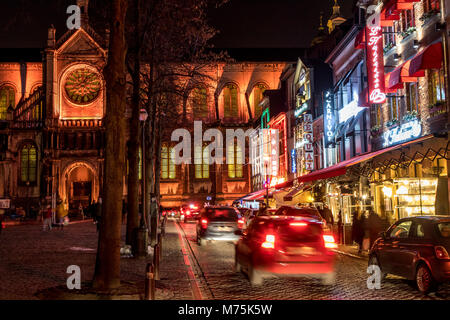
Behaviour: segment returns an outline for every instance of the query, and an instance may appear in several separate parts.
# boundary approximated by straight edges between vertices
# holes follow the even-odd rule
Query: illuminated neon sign
[[[336,118],[334,108],[334,95],[328,90],[325,94],[324,117],[323,116],[324,122],[324,127],[325,133],[324,137],[325,141],[325,149],[331,146],[333,147],[335,143],[334,136],[335,136]]]
[[[291,149],[291,171],[292,173],[296,173],[297,171],[297,162],[296,153],[296,149],[294,148],[295,149]]]
[[[369,103],[381,104],[386,101],[385,87],[384,68],[383,45],[383,40],[382,29],[379,25],[366,27],[366,59],[368,74],[369,98]]]
[[[384,140],[383,147],[386,147],[400,143],[420,137],[422,130],[421,124],[418,119],[416,119],[409,122],[403,124],[387,131],[383,133]]]

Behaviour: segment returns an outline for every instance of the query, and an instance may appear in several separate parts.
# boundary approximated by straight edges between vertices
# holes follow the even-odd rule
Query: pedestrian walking
[[[343,211],[339,210],[338,217],[337,225],[338,229],[338,243],[343,244],[343,231],[344,233],[343,226],[342,212]]]
[[[84,215],[84,211],[82,203],[80,201],[78,209],[79,213],[79,214],[81,217],[83,221],[85,217]]]
[[[332,227],[334,223],[334,219],[332,213],[332,212],[328,207],[327,205],[324,205],[324,207],[322,211],[323,212],[323,216],[328,226],[329,224],[330,228]]]
[[[63,230],[66,216],[68,215],[67,211],[64,206],[63,202],[60,200],[58,203],[56,210],[57,219],[59,228],[61,230]]]
[[[367,210],[361,215],[360,224],[361,226],[363,231],[362,248],[363,251],[368,251],[370,248],[370,228],[368,218],[368,212]]]
[[[362,227],[361,222],[359,211],[360,210],[357,210],[353,212],[352,217],[352,241],[358,244],[358,253],[360,254],[362,250],[362,245],[364,234]]]
[[[43,231],[47,231],[46,230],[50,231],[52,228],[52,210],[50,205],[47,205],[47,208],[44,210],[43,215]]]

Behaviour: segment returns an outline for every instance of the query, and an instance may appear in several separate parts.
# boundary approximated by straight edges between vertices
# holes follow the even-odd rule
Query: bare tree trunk
[[[99,238],[99,243],[93,287],[102,290],[114,289],[120,286],[120,253],[122,202],[125,150],[125,134],[126,80],[126,71],[125,67],[126,47],[124,27],[128,4],[127,0],[112,0],[111,37],[109,44],[108,62],[104,71],[105,80],[107,84],[106,89],[107,104],[106,108],[105,125],[106,144],[105,153],[105,168],[102,213]]]
[[[129,165],[128,182],[128,193],[127,198],[128,202],[127,219],[126,244],[131,245],[134,250],[135,242],[134,244],[134,234],[139,226],[139,148],[141,141],[141,127],[139,118],[140,110],[140,89],[141,85],[140,76],[140,43],[138,35],[140,35],[139,16],[139,0],[134,0],[134,4],[135,8],[134,13],[135,26],[134,61],[132,75],[132,80],[133,84],[131,105],[132,109],[132,116],[130,126],[129,151],[128,160]]]

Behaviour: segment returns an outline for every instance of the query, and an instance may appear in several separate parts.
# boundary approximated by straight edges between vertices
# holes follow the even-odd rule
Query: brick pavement
[[[49,232],[43,232],[41,225],[19,225],[5,228],[0,236],[0,300],[15,299],[37,299],[35,292],[48,288],[65,285],[67,277],[66,270],[69,265],[80,265],[82,283],[90,281],[93,277],[97,244],[97,235],[95,225],[90,221],[71,224],[62,231],[54,229]],[[157,282],[157,299],[193,299],[188,276],[176,229],[169,223],[164,239],[160,273],[162,279]],[[143,288],[143,281],[146,263],[152,260],[150,255],[147,259],[135,259],[125,258],[121,259],[121,280],[128,282],[134,282]],[[123,236],[125,236],[125,226],[123,226]]]

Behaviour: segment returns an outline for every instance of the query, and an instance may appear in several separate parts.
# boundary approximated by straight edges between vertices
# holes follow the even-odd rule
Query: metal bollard
[[[159,272],[160,252],[159,248],[159,244],[157,243],[154,248],[153,262],[154,268],[154,279],[156,280],[160,280]]]
[[[153,264],[149,263],[148,263],[146,267],[146,272],[145,291],[145,300],[155,300],[155,285],[154,268]]]

